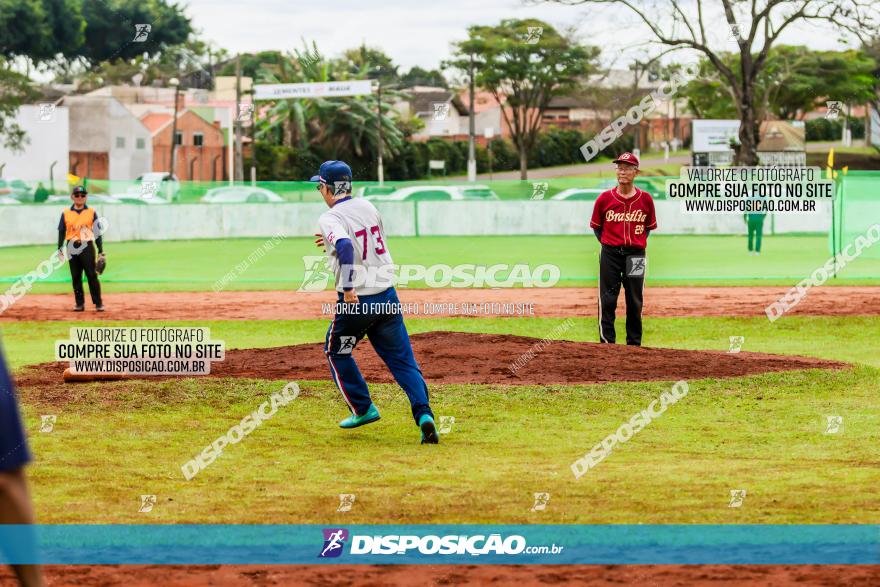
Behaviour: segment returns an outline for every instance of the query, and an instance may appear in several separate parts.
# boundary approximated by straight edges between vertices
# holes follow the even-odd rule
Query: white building
[[[72,174],[98,179],[130,180],[152,170],[152,137],[150,131],[121,103],[113,97],[90,96],[71,96],[64,98],[64,103],[70,110],[70,165]]]
[[[69,127],[69,113],[67,108],[50,103],[45,104],[27,105],[21,106],[16,114],[15,121],[26,134],[26,140],[22,151],[15,152],[6,147],[0,141],[0,176],[7,179],[46,180],[50,178],[50,169],[54,179],[64,181],[68,171]]]
[[[455,92],[441,88],[416,86],[410,90],[411,98],[408,105],[408,114],[419,118],[425,123],[425,127],[412,136],[416,139],[425,139],[436,137],[458,138],[468,133],[468,110]]]

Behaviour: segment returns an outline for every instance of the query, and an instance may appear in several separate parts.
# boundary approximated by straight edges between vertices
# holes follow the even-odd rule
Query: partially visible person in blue
[[[34,516],[25,478],[24,467],[31,459],[18,409],[14,386],[0,346],[0,524],[33,524]],[[40,587],[44,584],[39,567],[34,565],[13,565],[13,569],[21,585],[27,587]]]

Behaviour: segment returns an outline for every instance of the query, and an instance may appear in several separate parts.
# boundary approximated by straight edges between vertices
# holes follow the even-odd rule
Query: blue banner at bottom
[[[476,564],[880,564],[880,525],[345,525],[0,525],[0,561],[16,564]]]

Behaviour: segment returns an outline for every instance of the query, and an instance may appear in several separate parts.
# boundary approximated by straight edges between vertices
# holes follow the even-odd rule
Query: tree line
[[[373,159],[381,141],[391,169],[415,173],[417,160],[442,147],[413,147],[411,137],[424,125],[420,119],[398,113],[391,104],[409,98],[408,88],[419,85],[461,89],[472,73],[477,86],[505,104],[501,114],[510,132],[510,143],[497,149],[512,148],[522,179],[536,162],[537,145],[544,134],[543,115],[553,98],[570,95],[607,116],[606,124],[636,104],[648,93],[639,81],[670,79],[680,67],[670,52],[684,48],[699,56],[699,75],[681,88],[676,98],[684,98],[692,115],[702,118],[736,118],[742,121],[737,156],[740,164],[755,164],[759,122],[767,118],[797,119],[831,99],[851,104],[880,103],[880,36],[863,27],[871,24],[876,10],[858,0],[753,1],[750,15],[744,3],[727,0],[695,0],[698,11],[687,13],[677,0],[670,0],[667,13],[647,12],[651,1],[630,0],[620,3],[653,38],[656,47],[629,64],[633,87],[609,89],[595,82],[605,74],[601,49],[582,41],[574,30],[558,29],[538,19],[504,19],[496,25],[469,26],[466,39],[452,44],[452,57],[430,70],[414,67],[404,73],[381,49],[361,45],[334,56],[323,56],[312,42],[290,51],[266,51],[240,56],[242,73],[261,84],[373,79],[383,85],[382,111],[377,123],[376,95],[341,99],[279,100],[260,113],[252,130],[256,146],[265,146],[255,158],[259,168],[270,170],[280,166],[267,157],[288,161],[293,157],[310,163],[325,156],[367,162]],[[215,76],[235,73],[228,51],[199,39],[181,6],[162,0],[0,0],[0,141],[14,148],[27,139],[12,120],[17,106],[38,96],[31,72],[50,73],[56,82],[75,83],[81,92],[115,83],[164,85],[175,76],[187,87],[211,87]],[[859,47],[840,51],[818,51],[779,43],[779,35],[795,22],[824,21],[862,41]],[[717,49],[706,30],[712,10],[736,29],[736,42]],[[617,0],[583,0],[580,4],[618,4]],[[138,39],[138,28],[149,24],[146,38]]]

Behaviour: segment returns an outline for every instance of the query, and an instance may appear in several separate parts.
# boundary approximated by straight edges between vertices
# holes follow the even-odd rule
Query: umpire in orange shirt
[[[100,258],[104,258],[102,237],[97,212],[86,205],[87,192],[84,187],[78,186],[73,189],[71,197],[73,205],[63,211],[58,226],[58,254],[63,257],[64,253],[63,247],[66,242],[70,251],[69,263],[75,299],[74,311],[81,312],[85,310],[85,302],[82,278],[84,271],[87,278],[91,299],[99,313],[104,311],[101,295],[101,290],[97,271],[95,246],[97,246],[97,253]]]

